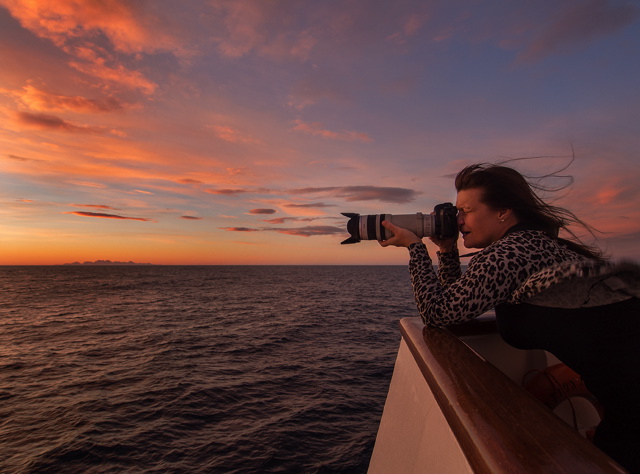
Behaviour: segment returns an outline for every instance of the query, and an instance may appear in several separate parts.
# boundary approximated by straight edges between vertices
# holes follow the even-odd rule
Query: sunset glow
[[[571,166],[559,174],[574,177],[571,186],[549,196],[597,228],[600,245],[614,258],[640,258],[640,94],[636,91],[640,78],[640,8],[636,2],[620,0],[562,0],[555,2],[449,2],[445,0],[377,2],[363,0],[314,2],[257,0],[161,1],[0,0],[0,201],[0,264],[54,264],[100,260],[163,264],[405,264],[409,258],[405,249],[381,249],[374,241],[341,247],[346,236],[344,211],[364,214],[430,212],[437,203],[454,200],[453,175],[465,164],[529,157],[512,163],[528,175],[539,176]],[[568,178],[550,183],[558,187],[569,183]]]

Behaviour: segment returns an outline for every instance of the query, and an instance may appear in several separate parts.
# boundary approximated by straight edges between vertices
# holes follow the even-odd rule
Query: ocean
[[[166,266],[144,265],[110,266],[71,265],[63,266],[0,266],[0,472],[23,473],[187,472],[192,473],[361,473],[367,470],[401,338],[397,325],[399,318],[416,315],[407,266]]]

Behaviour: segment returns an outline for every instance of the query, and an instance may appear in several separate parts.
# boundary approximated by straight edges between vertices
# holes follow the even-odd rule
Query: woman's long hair
[[[587,257],[600,260],[603,258],[602,252],[596,247],[589,246],[583,243],[568,226],[577,225],[584,228],[593,236],[593,229],[577,217],[569,210],[548,204],[538,197],[533,188],[537,186],[529,183],[524,176],[514,169],[503,165],[481,163],[468,166],[461,170],[456,176],[455,185],[457,191],[468,189],[479,188],[483,190],[481,201],[493,209],[512,209],[520,223],[533,230],[541,230],[559,241],[572,250]],[[571,236],[571,240],[557,237],[561,228]]]

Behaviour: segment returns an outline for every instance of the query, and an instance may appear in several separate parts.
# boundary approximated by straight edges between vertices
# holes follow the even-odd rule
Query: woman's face
[[[481,201],[483,191],[480,187],[458,191],[456,205],[458,212],[458,223],[459,229],[462,235],[465,247],[470,248],[484,248],[502,237],[513,223],[508,221],[505,217],[505,211],[492,209]]]

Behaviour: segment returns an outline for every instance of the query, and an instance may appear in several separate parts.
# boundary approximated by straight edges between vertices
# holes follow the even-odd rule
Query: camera
[[[453,204],[446,202],[435,206],[433,213],[425,215],[421,213],[402,215],[381,214],[371,215],[362,215],[355,213],[341,213],[348,218],[347,230],[350,235],[342,244],[358,243],[362,240],[386,240],[393,235],[389,230],[382,226],[382,222],[386,220],[400,227],[410,230],[419,237],[453,238],[458,234],[457,209]]]

